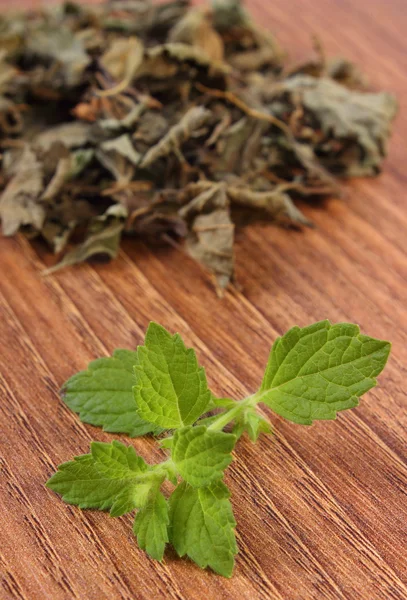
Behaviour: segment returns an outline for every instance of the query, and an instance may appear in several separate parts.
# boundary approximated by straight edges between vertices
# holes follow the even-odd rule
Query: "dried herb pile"
[[[44,239],[59,258],[56,268],[80,262],[98,254],[115,258],[124,233],[170,244],[185,239],[185,251],[215,274],[219,291],[234,279],[234,224],[244,224],[254,217],[272,219],[300,226],[309,223],[292,200],[337,194],[337,177],[371,176],[379,172],[396,107],[395,99],[388,94],[367,92],[364,79],[355,66],[343,59],[327,60],[317,41],[315,58],[293,67],[272,36],[255,25],[238,0],[217,0],[207,9],[191,8],[186,0],[177,0],[158,5],[146,0],[117,0],[95,8],[68,3],[60,7],[17,15],[5,12],[0,18],[0,101],[1,185],[0,215],[4,235],[13,235],[19,230]]]

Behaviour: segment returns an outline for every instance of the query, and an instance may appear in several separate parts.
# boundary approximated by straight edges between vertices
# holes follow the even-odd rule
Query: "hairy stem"
[[[219,416],[208,428],[208,430],[217,431],[221,431],[226,426],[233,421],[238,417],[249,407],[254,406],[257,402],[254,398],[254,396],[249,396],[243,400],[236,402],[236,405],[222,413]]]

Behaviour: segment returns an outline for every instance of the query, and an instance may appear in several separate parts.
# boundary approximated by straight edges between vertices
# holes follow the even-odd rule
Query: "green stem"
[[[208,427],[208,430],[217,431],[221,431],[226,426],[233,421],[250,406],[254,406],[258,403],[254,396],[249,396],[243,400],[236,402],[236,405],[224,412],[220,414],[218,418]]]
[[[168,459],[154,466],[154,473],[158,476],[165,476],[166,479],[168,476],[169,471],[173,470],[174,464],[171,458],[168,458]]]

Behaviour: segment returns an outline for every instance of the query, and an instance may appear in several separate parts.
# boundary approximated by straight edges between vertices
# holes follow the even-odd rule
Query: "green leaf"
[[[213,481],[223,478],[223,472],[233,459],[231,454],[236,441],[235,435],[209,430],[204,426],[188,427],[175,431],[172,448],[172,457],[177,469],[184,480],[195,487],[207,486]]]
[[[261,433],[272,433],[272,428],[269,421],[257,412],[256,407],[251,407],[244,412],[239,419],[236,420],[232,430],[232,432],[238,440],[246,431],[252,443],[255,443]]]
[[[234,557],[237,552],[237,547],[234,530],[236,524],[229,498],[230,494],[228,489],[222,482],[218,481],[207,487],[195,488],[184,482],[177,487],[170,498],[170,541],[174,546],[179,556],[187,555],[202,568],[210,567],[216,572],[227,577],[231,577],[234,565]]]
[[[96,426],[102,426],[105,431],[126,433],[133,437],[140,436],[150,432],[157,433],[161,430],[157,427],[143,420],[137,412],[137,406],[134,398],[133,389],[136,380],[134,374],[134,366],[137,362],[137,352],[119,349],[114,351],[113,356],[98,359],[90,363],[87,370],[79,373],[70,378],[64,385],[62,391],[62,396],[67,405],[74,411],[78,413],[82,421]]]
[[[211,399],[211,394],[208,388],[204,369],[199,367],[194,350],[186,348],[179,334],[172,336],[161,326],[155,323],[150,323],[145,340],[145,346],[139,347],[137,353],[138,361],[135,367],[137,381],[134,391],[140,417],[161,427],[174,429],[193,424],[207,409]]]
[[[268,434],[272,433],[272,428],[270,422],[266,419],[260,415],[253,412],[249,412],[246,417],[245,424],[245,428],[251,441],[255,443],[262,432]]]
[[[257,395],[260,401],[264,402],[280,415],[299,424],[312,424],[313,420],[334,419],[339,411],[357,406],[359,397],[377,384],[375,378],[383,370],[390,352],[390,343],[362,335],[356,325],[346,323],[331,325],[329,321],[322,321],[305,328],[294,327],[281,338],[277,339],[272,348],[261,388]]]
[[[152,486],[157,479],[156,474],[148,472],[148,466],[141,457],[137,455],[133,447],[128,447],[114,440],[111,444],[95,442],[91,443],[91,454],[78,456],[72,461],[60,465],[56,474],[51,477],[47,483],[47,487],[60,494],[65,502],[77,505],[81,508],[94,508],[111,511],[112,516],[119,516],[144,505]]]
[[[230,398],[224,397],[226,398],[218,398],[213,395],[212,394],[211,405],[211,409],[214,408],[221,408],[225,409],[232,408],[235,404],[236,401]]]
[[[163,557],[165,546],[168,541],[168,527],[169,523],[168,504],[161,492],[157,491],[137,514],[135,519],[133,531],[137,537],[139,546],[146,551],[154,559],[161,561]]]

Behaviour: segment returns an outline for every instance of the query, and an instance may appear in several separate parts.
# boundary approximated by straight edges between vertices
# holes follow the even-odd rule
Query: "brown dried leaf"
[[[391,122],[397,112],[397,104],[393,96],[387,93],[363,93],[350,90],[327,78],[314,79],[308,76],[297,76],[286,81],[285,88],[290,91],[300,91],[304,107],[313,114],[319,123],[326,137],[354,143],[353,151],[346,153],[342,156],[337,151],[333,157],[328,156],[322,160],[330,169],[339,170],[344,176],[363,176],[377,174],[386,151],[386,142],[389,135]]]
[[[103,142],[96,152],[96,156],[99,161],[106,169],[110,171],[116,180],[121,184],[126,184],[133,178],[135,171],[135,167],[140,163],[141,155],[135,149],[131,141],[129,134],[124,134],[116,138]]]
[[[234,237],[234,226],[230,219],[229,202],[226,193],[226,186],[223,182],[219,184],[213,184],[205,190],[201,192],[179,211],[179,214],[190,222],[190,228],[186,243],[186,250],[192,257],[214,273],[219,289],[223,290],[234,278],[234,253],[233,249]]]
[[[193,222],[191,229],[186,241],[186,248],[188,252],[192,257],[214,273],[218,285],[221,291],[227,287],[234,277],[234,252],[233,248],[234,238],[234,226],[231,221],[228,209],[218,209],[208,214],[198,215]]]
[[[124,221],[128,213],[122,205],[114,205],[102,216],[94,218],[90,226],[85,240],[71,251],[67,253],[59,263],[43,272],[46,274],[50,274],[63,268],[78,263],[84,262],[90,258],[98,256],[112,259],[116,257],[119,250],[122,232],[124,228]]]
[[[4,236],[10,236],[16,233],[21,226],[31,225],[37,230],[41,229],[45,216],[45,211],[43,206],[39,202],[39,198],[43,188],[43,170],[41,165],[31,147],[26,145],[20,158],[13,166],[12,170],[13,176],[6,187],[0,199],[0,216],[2,223],[2,228]]]
[[[187,111],[177,124],[173,126],[160,142],[151,148],[144,156],[140,164],[140,168],[147,168],[159,159],[173,152],[179,151],[183,143],[187,141],[195,131],[201,128],[209,119],[211,115],[210,111],[202,107],[193,107]]]
[[[81,200],[76,200],[64,195],[60,201],[56,201],[50,208],[47,213],[47,217],[41,230],[41,235],[52,248],[55,254],[60,253],[65,247],[69,240],[72,233],[77,225],[87,223],[94,215],[94,211],[88,202]]]
[[[225,185],[222,183],[218,184],[214,184],[211,182],[203,182],[196,184],[190,184],[189,189],[193,196],[189,202],[179,210],[179,214],[182,218],[189,219],[203,212],[212,211],[219,208],[225,208],[229,205],[225,191]],[[185,195],[186,190],[184,190]]]
[[[39,57],[46,60],[54,60],[57,67],[47,82],[54,87],[66,86],[71,87],[78,85],[81,81],[85,70],[90,62],[90,58],[85,50],[82,42],[79,37],[67,27],[51,28],[53,27],[45,25],[33,31],[27,36],[25,50],[27,54]]]
[[[192,9],[173,27],[169,34],[168,38],[169,42],[182,43],[189,44],[201,50],[213,61],[223,61],[224,57],[224,47],[222,38],[213,27],[211,14],[206,11],[198,9]]]
[[[58,162],[56,170],[54,175],[41,196],[41,200],[45,202],[50,202],[58,195],[64,184],[69,178],[71,172],[72,164],[72,158],[69,154],[68,156],[61,158]]]
[[[205,70],[210,77],[217,78],[223,80],[224,76],[228,74],[231,69],[223,62],[212,60],[199,48],[187,44],[174,42],[156,46],[146,50],[143,62],[136,76],[136,79],[147,76],[159,79],[169,79],[173,77],[180,71],[184,71],[189,80],[192,74],[191,69],[191,65],[195,65],[200,69]],[[196,76],[200,75],[198,70]]]
[[[49,151],[54,144],[62,144],[67,148],[80,148],[90,141],[92,132],[92,125],[79,121],[75,122],[69,122],[53,127],[47,129],[36,137],[33,143],[34,147],[39,149],[44,152]]]
[[[256,210],[263,210],[275,218],[287,217],[292,222],[298,224],[307,225],[311,224],[310,220],[296,207],[291,199],[285,191],[286,186],[281,185],[270,191],[260,192],[255,192],[248,188],[228,186],[227,193],[231,201],[242,206],[249,207]]]
[[[104,67],[116,80],[120,80],[120,82],[112,88],[103,91],[99,91],[98,95],[103,97],[112,96],[124,91],[135,77],[143,62],[144,46],[142,42],[136,37],[131,37],[126,39],[118,38],[114,40],[109,48],[101,58],[101,62]]]
[[[128,159],[132,164],[136,166],[139,164],[141,156],[135,149],[132,143],[130,136],[128,134],[124,134],[116,138],[103,142],[99,147],[105,152],[115,152]]]

